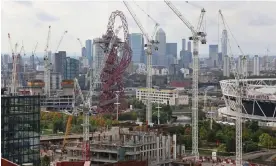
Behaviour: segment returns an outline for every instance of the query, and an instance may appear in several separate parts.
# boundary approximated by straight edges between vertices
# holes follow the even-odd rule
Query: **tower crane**
[[[17,51],[17,46],[18,46],[16,42],[15,46],[15,50],[13,49],[13,45],[12,45],[10,33],[8,33],[8,37],[11,50],[12,54],[13,63],[12,76],[11,92],[12,94],[16,94],[16,93],[18,86],[19,82],[18,84],[17,68],[17,65],[19,57],[17,54],[16,49]]]
[[[89,152],[90,154],[89,134],[89,111],[91,110],[92,106],[92,98],[96,83],[92,81],[97,80],[99,80],[99,78],[101,74],[104,67],[104,65],[102,65],[102,66],[98,73],[95,74],[94,78],[92,78],[92,73],[89,74],[90,84],[89,92],[85,98],[84,97],[83,95],[77,79],[75,77],[74,82],[74,91],[73,96],[74,102],[73,100],[72,106],[73,110],[71,114],[69,114],[68,121],[67,120],[66,130],[63,142],[62,150],[62,154],[64,152],[67,141],[68,134],[70,133],[71,128],[71,124],[73,116],[75,116],[79,114],[76,104],[77,99],[80,98],[83,106],[81,107],[84,116],[83,125],[83,141],[82,156],[84,161],[89,161],[90,159]],[[104,57],[101,62],[101,64],[105,63],[113,47],[113,46],[117,40],[117,36],[122,26],[118,26],[120,27],[115,30],[107,48],[106,53]],[[89,72],[91,71],[86,71]]]
[[[51,30],[51,26],[49,26],[47,39],[46,43],[46,47],[44,51],[45,51],[44,60],[44,77],[45,87],[44,92],[47,97],[51,96],[50,95],[50,69],[52,65],[52,64],[49,59],[48,54],[49,45]]]
[[[79,42],[82,49],[84,48],[84,50],[82,50],[82,57],[86,56],[86,49],[83,45],[80,39],[81,38],[77,38],[77,39]]]
[[[159,25],[158,22],[155,26],[155,29],[152,36],[150,37],[141,24],[136,15],[133,11],[129,5],[127,1],[123,1],[129,12],[135,21],[137,25],[140,29],[142,33],[145,37],[147,41],[147,44],[145,44],[147,57],[147,87],[148,91],[147,102],[147,124],[152,123],[152,104],[150,94],[151,96],[152,86],[152,53],[153,49],[158,50],[157,44],[160,43],[152,38],[154,37],[154,36]]]
[[[68,31],[66,31],[68,30],[64,31],[63,35],[61,37],[56,49],[55,54],[57,52],[62,41],[66,33],[67,35]]]
[[[219,15],[220,15],[225,29],[229,29],[231,35],[235,41],[239,49],[239,50],[242,54],[242,65],[240,69],[242,71],[238,71],[236,67],[234,67],[235,65],[235,63],[231,49],[231,46],[229,40],[228,42],[230,49],[231,53],[230,62],[231,68],[233,68],[233,71],[235,78],[236,83],[234,91],[236,92],[236,96],[235,107],[237,113],[236,120],[236,161],[235,161],[237,166],[242,166],[242,120],[241,116],[242,110],[242,99],[244,84],[243,86],[239,79],[244,79],[246,75],[244,69],[245,71],[244,65],[245,67],[246,58],[236,39],[228,26],[222,13],[220,9],[219,11]]]
[[[199,56],[198,58],[199,52],[199,42],[203,43],[201,44],[206,44],[206,33],[201,31],[200,31],[202,26],[203,20],[205,13],[206,12],[204,8],[201,9],[201,12],[197,27],[197,29],[196,29],[191,25],[189,21],[185,19],[178,9],[169,1],[166,0],[164,1],[170,8],[181,20],[192,33],[192,37],[189,37],[189,40],[193,40],[193,84],[192,89],[193,87],[192,100],[192,141],[193,139],[192,146],[192,153],[195,157],[196,162],[199,158],[198,145],[198,71],[199,63],[198,65]]]
[[[35,46],[33,52],[32,50],[32,55],[33,63],[32,61],[33,65],[32,63],[32,68],[35,69],[34,58],[36,51],[38,43],[38,41]],[[39,61],[38,61],[39,63],[41,62]],[[38,59],[37,56],[36,58]]]

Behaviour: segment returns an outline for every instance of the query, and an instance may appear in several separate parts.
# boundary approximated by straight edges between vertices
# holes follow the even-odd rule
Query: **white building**
[[[57,73],[51,72],[50,77],[50,89],[53,90],[61,89],[61,87],[62,77],[60,73]],[[35,76],[35,79],[42,80],[44,81],[44,72],[37,72]]]
[[[190,75],[189,70],[190,69],[185,68],[181,68],[180,70],[184,77],[185,78],[189,77],[189,73]]]
[[[158,57],[158,61],[156,65],[168,66],[166,65],[167,63],[166,48],[166,34],[162,28],[160,28],[156,33],[155,39],[158,41],[159,41],[157,53]]]
[[[225,55],[223,58],[223,76],[228,77],[230,76],[230,59],[228,55]]]
[[[152,89],[152,94],[150,95],[152,100],[152,102],[156,103],[165,104],[174,105],[176,104],[176,100],[179,96],[178,90],[176,89],[168,90],[170,89],[163,89],[159,90],[155,89]],[[144,103],[146,103],[148,93],[148,89],[146,88],[138,88],[136,91],[136,99],[140,100]]]
[[[253,62],[254,60],[254,64],[253,75],[258,76],[260,75],[260,64],[258,55],[255,55],[254,58]]]
[[[93,41],[93,66],[92,64],[93,68],[93,76],[94,76],[101,71],[98,71],[103,67],[101,66],[106,64],[101,62],[103,62],[104,55],[104,51],[101,46],[99,42],[103,41],[100,39],[102,38],[95,38]],[[101,80],[95,80],[99,82]]]
[[[221,43],[221,47],[222,57],[225,57],[227,54],[227,41],[228,39],[227,30],[223,30],[222,33]]]
[[[163,67],[162,67],[156,66],[158,67],[152,67],[152,75],[168,75],[169,72],[167,68]]]

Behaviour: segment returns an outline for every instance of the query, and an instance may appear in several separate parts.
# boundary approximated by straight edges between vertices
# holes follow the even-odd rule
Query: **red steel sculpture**
[[[116,42],[112,46],[111,50],[108,56],[104,67],[101,73],[100,77],[102,85],[101,88],[100,100],[98,108],[99,113],[113,113],[115,109],[114,103],[117,102],[116,93],[119,95],[120,109],[121,110],[127,107],[125,100],[124,95],[123,74],[131,61],[132,56],[132,52],[129,43],[129,35],[128,26],[126,18],[122,12],[117,10],[113,12],[109,18],[108,26],[107,27],[107,31],[105,35],[103,35],[103,41],[110,41],[114,33],[114,25],[116,17],[120,17],[124,34],[124,39],[123,43],[117,36]],[[108,50],[108,44],[106,44],[110,42],[106,42],[104,50]],[[122,56],[118,56],[118,52],[122,52]],[[106,54],[109,51],[105,51]]]

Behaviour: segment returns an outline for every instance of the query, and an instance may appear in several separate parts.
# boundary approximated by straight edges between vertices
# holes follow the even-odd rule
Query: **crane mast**
[[[194,29],[190,22],[186,20],[177,8],[169,1],[165,0],[164,2],[169,6],[171,10],[175,13],[192,33],[192,37],[189,37],[189,40],[193,40],[193,78],[192,91],[193,89],[192,98],[192,148],[192,155],[196,156],[194,157],[197,162],[199,158],[198,145],[198,82],[199,58],[198,56],[199,52],[199,42],[203,43],[201,44],[206,44],[206,33],[204,32],[200,32],[201,27],[203,20],[202,22],[205,12],[206,12],[204,8],[202,10],[201,8],[201,13],[197,28],[197,30]]]
[[[147,117],[146,115],[147,124],[152,123],[152,104],[151,100],[152,88],[152,53],[153,49],[158,50],[157,44],[159,43],[159,42],[153,39],[153,36],[150,38],[148,34],[145,30],[142,25],[138,19],[136,15],[132,10],[127,1],[123,1],[126,7],[136,23],[139,28],[144,36],[146,37],[147,43],[145,46],[146,47],[147,61],[147,87],[148,91],[147,100]],[[155,31],[156,31],[159,24],[157,23],[155,27]],[[156,33],[154,31],[153,35]]]
[[[83,113],[84,117],[83,124],[83,141],[82,154],[83,160],[88,161],[90,160],[90,156],[89,155],[90,151],[89,134],[89,111],[91,110],[92,106],[92,98],[95,87],[96,89],[97,82],[93,82],[96,80],[99,80],[99,78],[101,74],[104,67],[104,65],[101,66],[101,67],[95,75],[93,78],[92,71],[93,70],[89,70],[87,71],[91,73],[89,75],[90,85],[89,92],[86,97],[87,98],[84,98],[78,83],[76,83],[76,87],[80,94],[79,95],[82,101],[84,107],[83,108]],[[106,53],[104,57],[101,62],[101,64],[104,64],[108,58],[108,56],[110,53],[113,47],[113,46],[116,42],[117,36],[122,27],[123,26],[120,26],[115,30],[107,48]],[[76,82],[77,82],[76,78],[75,81]]]
[[[246,62],[246,58],[243,52],[236,39],[232,33],[226,22],[222,13],[220,9],[219,11],[219,14],[221,17],[224,27],[229,29],[231,35],[235,41],[238,47],[240,52],[242,53],[241,66],[241,67],[236,68],[235,66],[235,62],[233,56],[234,55],[231,55],[230,62],[230,66],[233,70],[233,71],[235,78],[236,83],[234,91],[236,92],[236,96],[235,107],[237,113],[236,120],[236,161],[235,161],[237,166],[242,166],[242,116],[241,118],[242,110],[242,98],[244,85],[242,84],[241,79],[243,79],[246,77],[245,70]],[[228,41],[229,47],[230,45],[230,51],[231,49],[230,42]]]
[[[45,88],[44,92],[47,97],[51,96],[50,95],[50,69],[52,64],[50,63],[48,55],[48,51],[50,38],[51,30],[51,26],[49,26],[48,34],[46,44],[44,59],[44,76]]]

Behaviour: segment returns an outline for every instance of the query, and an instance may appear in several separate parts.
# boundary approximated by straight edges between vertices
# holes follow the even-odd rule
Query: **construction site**
[[[206,12],[204,8],[200,9],[200,16],[197,26],[193,26],[169,0],[164,2],[185,25],[190,30],[192,35],[189,39],[193,41],[193,48],[192,97],[192,122],[191,127],[192,131],[192,146],[191,153],[186,153],[184,145],[177,145],[177,138],[176,134],[170,135],[160,131],[152,121],[152,87],[154,86],[152,82],[152,54],[154,50],[158,50],[158,41],[154,40],[154,36],[159,26],[157,22],[148,15],[155,24],[155,29],[152,36],[148,34],[127,1],[123,1],[125,6],[146,39],[147,75],[146,87],[148,90],[146,98],[146,121],[137,123],[134,127],[126,126],[122,127],[112,126],[108,130],[101,131],[98,128],[95,132],[90,131],[91,124],[89,119],[92,116],[112,115],[113,119],[119,121],[118,117],[120,113],[128,108],[124,91],[125,87],[123,81],[124,73],[129,65],[132,57],[132,50],[130,49],[128,24],[125,16],[123,12],[118,10],[111,13],[108,21],[106,33],[96,40],[104,52],[104,56],[99,60],[102,65],[95,68],[88,68],[85,77],[85,83],[89,87],[87,91],[82,90],[78,79],[68,80],[64,79],[61,84],[62,90],[55,91],[51,89],[52,85],[51,68],[52,64],[49,59],[49,42],[51,34],[51,26],[49,26],[45,49],[43,77],[29,77],[34,79],[30,80],[23,84],[18,73],[18,69],[24,45],[18,53],[17,50],[18,44],[13,45],[11,41],[11,35],[8,36],[12,53],[13,63],[13,67],[11,80],[7,87],[6,96],[17,96],[29,98],[32,96],[38,96],[40,103],[36,105],[42,112],[57,112],[68,115],[66,126],[66,130],[63,136],[45,136],[40,138],[40,157],[49,156],[52,165],[88,165],[148,165],[152,166],[187,165],[201,165],[203,158],[199,153],[199,137],[198,100],[199,44],[206,44],[206,36],[205,27],[203,26],[204,18]],[[242,111],[241,95],[243,95],[246,85],[241,85],[240,80],[245,78],[242,71],[233,71],[235,76],[236,84],[235,88],[236,96],[235,107],[237,114],[235,121],[236,129],[236,146],[235,160],[229,161],[227,165],[233,165],[242,166],[244,162],[242,156],[242,119],[240,115]],[[72,134],[72,119],[79,116],[83,116],[82,129],[83,133],[79,135]],[[114,28],[115,18],[120,18],[121,22],[120,26]],[[215,153],[209,160],[213,162],[218,160]],[[65,31],[61,38],[57,48],[58,49],[63,37],[69,32]],[[29,163],[26,159],[20,159],[20,164]],[[119,31],[123,31],[123,39],[118,37]],[[219,15],[224,23],[226,22],[220,10]],[[32,57],[36,54],[34,49]],[[81,41],[78,40],[83,49]],[[235,62],[231,61],[233,67]],[[158,111],[158,122],[160,116]],[[37,133],[41,131],[36,128]],[[13,107],[4,105],[3,107]],[[117,56],[120,52],[121,56]],[[76,164],[68,164],[71,162]],[[37,164],[38,160],[33,165]]]

